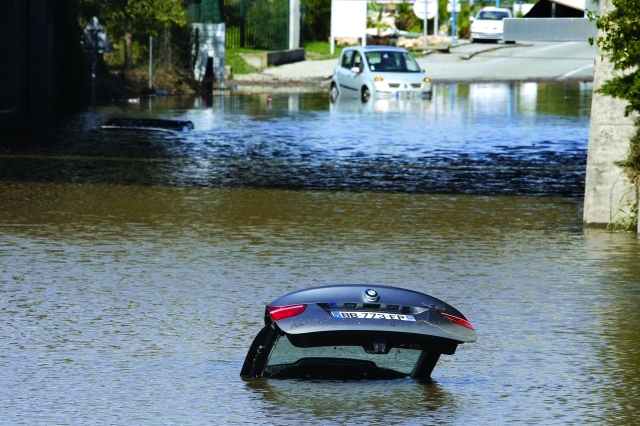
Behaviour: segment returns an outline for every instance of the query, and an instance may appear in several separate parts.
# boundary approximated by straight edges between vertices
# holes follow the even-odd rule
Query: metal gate
[[[240,48],[264,50],[285,50],[289,48],[289,0],[224,0],[223,19],[226,25],[226,48]]]

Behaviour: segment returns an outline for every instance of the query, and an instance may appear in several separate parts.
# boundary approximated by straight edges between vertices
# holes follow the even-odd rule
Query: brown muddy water
[[[636,236],[582,229],[582,200],[591,86],[527,85],[440,86],[431,101],[329,102],[327,94],[273,95],[270,103],[264,94],[208,99],[155,99],[136,105],[102,107],[62,119],[54,132],[29,145],[2,144],[0,156],[0,424],[431,424],[454,425],[525,424],[633,424],[640,415],[640,249]],[[461,346],[455,355],[442,357],[429,384],[408,380],[349,382],[241,380],[239,371],[251,341],[261,327],[264,305],[287,291],[329,283],[374,283],[411,288],[441,298],[462,311],[477,328],[478,342]],[[179,135],[98,130],[99,125],[113,115],[191,119],[197,130]]]

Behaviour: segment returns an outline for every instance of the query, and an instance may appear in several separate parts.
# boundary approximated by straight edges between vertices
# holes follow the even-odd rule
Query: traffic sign
[[[455,5],[455,11],[456,13],[460,13],[461,9],[459,0],[456,0]],[[450,1],[448,4],[447,2],[447,12],[451,13],[453,10],[453,5]]]
[[[413,5],[413,11],[416,16],[420,19],[425,20],[425,0],[416,0]],[[437,5],[436,0],[426,0],[426,13],[426,19],[432,19],[435,17],[437,10]]]

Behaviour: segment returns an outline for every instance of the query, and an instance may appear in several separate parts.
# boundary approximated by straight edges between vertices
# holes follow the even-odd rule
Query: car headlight
[[[423,82],[427,83],[430,82],[430,78],[426,77],[423,79]]]
[[[376,76],[374,79],[375,82],[379,82],[383,81],[383,78],[379,76]]]

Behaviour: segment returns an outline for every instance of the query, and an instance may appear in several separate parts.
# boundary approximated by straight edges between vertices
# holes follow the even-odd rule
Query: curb
[[[532,46],[532,44],[520,43],[514,43],[506,45],[508,44],[499,45],[489,48],[468,54],[464,55],[460,55],[460,59],[464,60],[468,60],[479,54],[484,53],[485,53],[506,48],[510,48],[520,46]]]

